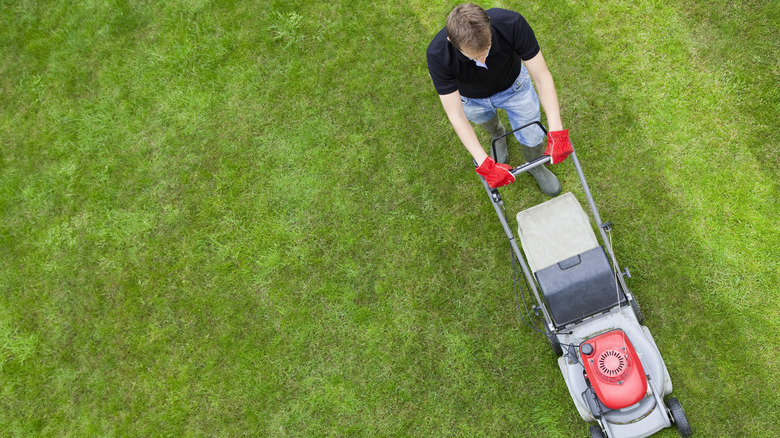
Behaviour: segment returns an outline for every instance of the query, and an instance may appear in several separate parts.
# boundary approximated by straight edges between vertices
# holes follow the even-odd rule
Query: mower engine
[[[589,339],[580,346],[580,352],[587,377],[600,401],[610,409],[621,409],[636,404],[647,394],[647,380],[640,360],[631,342],[622,330],[617,329]]]

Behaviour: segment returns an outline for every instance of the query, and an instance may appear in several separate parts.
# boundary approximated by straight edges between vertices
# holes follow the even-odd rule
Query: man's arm
[[[544,154],[551,156],[551,164],[557,164],[563,161],[573,152],[573,148],[569,139],[568,129],[564,130],[561,119],[559,103],[552,76],[540,51],[538,54],[528,61],[524,61],[526,67],[535,84],[540,102],[544,110],[547,117],[548,129],[548,142]]]
[[[470,153],[478,165],[481,165],[488,155],[480,143],[472,125],[467,118],[464,112],[459,91],[454,92],[446,95],[440,95],[441,102],[453,128],[463,144]]]
[[[537,55],[524,63],[536,87],[539,98],[546,115],[549,131],[558,131],[563,129],[558,98],[553,79],[540,50]]]

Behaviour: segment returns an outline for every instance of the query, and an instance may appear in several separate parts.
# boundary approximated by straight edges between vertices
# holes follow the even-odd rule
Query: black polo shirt
[[[480,67],[454,47],[447,39],[446,26],[434,37],[426,52],[429,72],[438,94],[443,95],[459,90],[462,96],[474,98],[483,98],[491,96],[508,88],[520,73],[522,66],[521,60],[529,60],[538,54],[540,49],[532,29],[523,16],[516,12],[503,9],[494,8],[486,11],[491,20],[492,34],[492,45],[486,60],[487,69]]]

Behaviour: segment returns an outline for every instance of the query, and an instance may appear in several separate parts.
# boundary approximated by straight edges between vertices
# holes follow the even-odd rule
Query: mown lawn
[[[467,155],[447,121],[427,73],[424,51],[455,2],[283,1],[16,1],[0,3],[0,394],[0,436],[411,436],[587,436],[545,339],[521,324],[515,307],[508,246]],[[520,10],[533,26],[556,81],[564,117],[604,220],[615,222],[614,245],[621,264],[632,269],[632,286],[697,437],[774,437],[780,435],[777,340],[780,323],[780,123],[780,3],[771,1],[639,1],[558,1],[481,3]],[[502,191],[510,214],[546,199],[527,177]],[[569,162],[553,168],[569,191],[582,195]],[[670,428],[657,436],[677,436]]]

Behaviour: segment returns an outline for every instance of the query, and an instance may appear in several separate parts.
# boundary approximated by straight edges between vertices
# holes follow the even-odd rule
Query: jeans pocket
[[[513,84],[513,90],[516,92],[523,90],[524,88],[528,86],[530,82],[530,78],[528,74],[524,74],[520,73],[522,74],[517,78]]]
[[[523,65],[520,72],[514,82],[512,86],[515,92],[517,92],[530,85],[530,76],[525,66]]]

